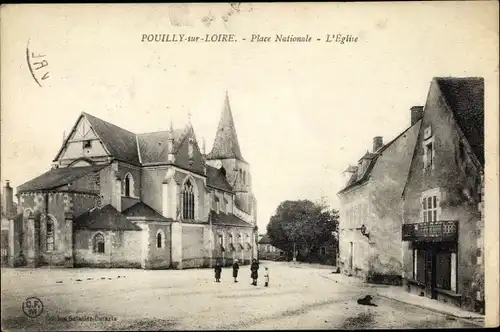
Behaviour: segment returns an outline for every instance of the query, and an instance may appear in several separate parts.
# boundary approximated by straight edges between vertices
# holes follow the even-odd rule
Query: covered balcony
[[[402,224],[402,241],[434,242],[457,241],[458,237],[458,221],[455,220],[451,221],[425,222],[408,224]]]

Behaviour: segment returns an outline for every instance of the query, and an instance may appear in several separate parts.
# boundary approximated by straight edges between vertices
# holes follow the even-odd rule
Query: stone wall
[[[75,232],[75,247],[74,252],[75,262],[75,266],[110,267],[124,267],[141,268],[141,231],[109,231],[79,230]],[[105,239],[105,253],[103,254],[93,252],[93,238],[98,233],[103,234]]]
[[[481,171],[473,161],[470,148],[465,144],[466,151],[465,160],[460,156],[459,145],[461,135],[459,127],[455,123],[453,114],[447,107],[437,85],[433,82],[430,89],[421,128],[415,150],[415,156],[412,164],[404,199],[404,223],[414,223],[422,221],[421,211],[422,207],[422,192],[433,189],[438,190],[440,197],[438,204],[440,211],[439,220],[457,220],[459,224],[458,235],[457,293],[462,295],[462,306],[466,309],[472,309],[475,305],[476,291],[471,287],[475,271],[484,271],[484,267],[478,260],[478,238],[481,234],[476,230],[481,228],[481,214],[478,208],[481,192]],[[423,132],[426,128],[430,128],[434,136],[434,167],[424,171],[424,159]],[[403,242],[404,268],[404,276],[411,279],[413,268],[411,245]]]

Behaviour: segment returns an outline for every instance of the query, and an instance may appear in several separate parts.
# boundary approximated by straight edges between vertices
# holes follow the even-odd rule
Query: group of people
[[[259,264],[257,260],[254,258],[250,267],[252,281],[251,285],[257,286]],[[218,261],[217,260],[215,268],[215,282],[220,282],[221,275],[222,269],[222,262]],[[237,280],[239,269],[239,263],[237,259],[235,259],[233,265],[232,264],[234,282],[236,283],[239,281]],[[265,267],[264,277],[265,281],[265,287],[269,287],[269,271],[268,267]]]

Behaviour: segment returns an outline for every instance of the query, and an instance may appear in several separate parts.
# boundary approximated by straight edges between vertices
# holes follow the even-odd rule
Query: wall
[[[401,250],[402,206],[402,194],[408,175],[413,153],[421,123],[419,122],[403,133],[391,144],[387,147],[379,157],[372,171],[369,185],[370,189],[370,218],[371,223],[368,227],[371,250],[373,254],[369,258],[369,274],[375,277],[379,275],[392,276],[401,276],[403,271]]]
[[[34,251],[35,259],[34,265],[43,265],[47,264],[56,265],[66,265],[72,256],[72,220],[65,220],[65,205],[68,200],[72,200],[74,194],[70,194],[58,192],[44,194],[40,193],[22,194],[20,200],[20,206],[24,212],[23,232],[27,235],[33,232],[34,242],[32,242],[26,237],[23,243],[23,251],[26,253]],[[46,235],[46,224],[47,218],[53,221],[54,229],[54,249],[51,253],[47,252]],[[28,220],[29,211],[39,211],[43,215],[39,215],[34,221],[34,226]],[[82,198],[81,202],[92,200],[94,196],[88,195],[77,195]],[[30,227],[35,227],[38,231],[31,230]]]
[[[168,170],[166,166],[161,167],[147,167],[142,170],[141,181],[142,186],[141,195],[140,195],[143,202],[150,206],[157,211],[163,211],[162,202],[163,192],[162,183]]]
[[[136,224],[142,228],[141,236],[142,258],[142,268],[149,269],[166,269],[171,267],[171,248],[172,244],[171,237],[171,222],[164,222],[144,221]],[[157,235],[160,230],[162,233],[162,244],[161,248],[157,248]]]
[[[182,265],[184,269],[187,268],[201,267],[208,266],[209,263],[207,259],[209,255],[204,245],[204,225],[182,225]]]
[[[479,235],[476,230],[480,225],[481,216],[478,207],[480,195],[480,173],[472,163],[468,156],[464,162],[459,157],[459,133],[452,112],[448,110],[436,84],[433,82],[430,88],[427,102],[425,108],[423,121],[420,131],[406,191],[404,205],[404,223],[415,223],[421,221],[421,193],[429,189],[440,188],[441,198],[437,205],[441,210],[440,220],[459,220],[459,227],[457,277],[457,292],[463,295],[463,307],[467,309],[474,306],[472,298],[476,297],[475,290],[471,286],[474,273],[485,268],[477,265],[477,239]],[[435,168],[424,171],[423,150],[423,132],[430,124],[434,137],[435,155],[434,160]],[[403,243],[405,275],[409,278],[412,274],[412,263],[411,246],[407,243]],[[468,189],[470,198],[464,194],[463,189]]]
[[[358,229],[363,223],[368,229],[374,225],[371,221],[370,204],[370,188],[366,182],[354,191],[345,193],[340,196],[341,207],[340,211],[339,232],[339,252],[340,268],[343,273],[357,276],[365,278],[367,274],[369,257],[373,255],[368,238],[362,235]],[[352,241],[352,271],[350,268],[351,246]]]
[[[242,265],[250,264],[251,260],[254,256],[251,251],[259,249],[255,248],[253,230],[251,228],[230,226],[214,225],[213,228],[213,241],[214,245],[213,254],[213,261],[222,260],[227,267],[232,264],[234,259],[238,259],[241,266]],[[229,245],[229,234],[233,234],[233,241],[235,250],[231,252]],[[219,242],[219,235],[223,235],[225,251],[222,253]],[[242,249],[239,245],[239,234],[243,235],[242,236],[244,248]],[[247,249],[247,242],[249,242],[253,249]]]
[[[128,267],[141,268],[141,231],[115,231],[105,230],[101,231],[87,230],[79,230],[75,232],[75,266],[110,267]],[[105,253],[101,254],[93,253],[92,242],[93,236],[99,232],[103,233],[105,240]]]

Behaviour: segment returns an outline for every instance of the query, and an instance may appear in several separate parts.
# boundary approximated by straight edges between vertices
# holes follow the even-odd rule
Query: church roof
[[[127,230],[136,231],[141,230],[141,228],[128,220],[124,214],[120,212],[110,205],[106,205],[99,209],[94,209],[86,212],[76,218],[74,224],[76,229],[105,230]]]
[[[232,192],[233,190],[231,186],[227,181],[225,177],[220,170],[211,166],[207,165],[206,166],[207,186],[214,187],[221,190],[228,191]]]
[[[90,173],[99,171],[108,165],[99,165],[97,166],[73,167],[58,168],[52,169],[33,179],[21,185],[17,189],[18,193],[22,192],[54,189],[68,184]]]
[[[239,227],[253,227],[252,225],[232,214],[228,214],[221,212],[217,213],[216,211],[212,210],[210,212],[211,223],[214,225],[241,226]]]
[[[460,127],[479,162],[484,166],[484,79],[475,77],[462,78],[442,77],[440,78],[435,78],[443,96],[454,115],[455,119]]]
[[[162,131],[138,134],[137,136],[137,140],[139,147],[140,158],[142,164],[168,162],[168,140],[172,135],[174,139],[173,145],[174,155],[179,150],[185,137],[188,132],[186,129],[176,129],[171,131]]]
[[[166,218],[159,213],[148,205],[141,201],[123,211],[122,214],[128,217],[143,217],[155,219],[161,219],[162,221],[166,221],[170,220]]]
[[[233,117],[227,93],[226,96],[224,106],[219,123],[213,147],[211,151],[207,156],[207,159],[237,159],[241,161],[244,161],[240,148],[237,136]]]
[[[135,164],[139,164],[139,159],[136,139],[136,135],[133,133],[108,122],[93,116],[87,113],[83,112],[83,116],[87,119],[97,135],[110,154],[116,158],[123,161]]]

